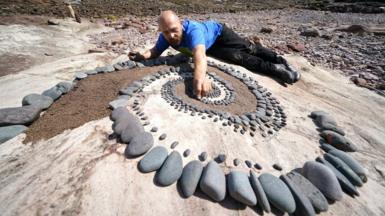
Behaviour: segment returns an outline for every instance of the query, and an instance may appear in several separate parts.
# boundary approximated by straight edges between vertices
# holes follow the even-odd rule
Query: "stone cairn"
[[[192,160],[183,166],[182,155],[175,149],[170,154],[164,146],[154,146],[154,139],[152,133],[158,132],[158,128],[154,126],[149,132],[144,131],[144,126],[150,125],[149,119],[141,109],[140,98],[145,97],[141,93],[144,87],[161,78],[165,78],[170,75],[180,76],[162,85],[161,94],[163,99],[180,112],[212,118],[214,122],[223,122],[222,126],[234,126],[235,133],[240,128],[242,134],[249,130],[251,136],[258,129],[263,137],[273,133],[286,125],[286,116],[278,101],[264,88],[251,78],[228,66],[209,61],[209,64],[242,81],[257,98],[256,111],[239,116],[214,110],[202,109],[184,101],[175,94],[175,85],[191,78],[191,72],[183,70],[179,67],[171,67],[132,83],[130,86],[120,90],[120,96],[108,104],[113,111],[109,117],[113,122],[112,128],[119,141],[126,144],[125,155],[128,159],[144,155],[139,162],[138,167],[141,172],[146,173],[157,171],[156,182],[162,186],[168,186],[179,181],[183,195],[190,198],[198,188],[215,202],[222,202],[228,194],[237,201],[251,207],[258,205],[263,211],[271,212],[271,205],[283,212],[298,215],[314,215],[328,210],[328,200],[337,201],[342,199],[343,191],[353,197],[359,195],[356,186],[361,187],[367,180],[365,169],[348,152],[356,151],[357,147],[346,138],[344,132],[337,124],[333,117],[324,111],[315,111],[309,114],[321,131],[320,137],[325,142],[320,146],[325,152],[324,157],[317,157],[315,161],[306,161],[300,172],[294,171],[283,174],[279,178],[266,172],[258,176],[252,169],[262,170],[262,166],[257,163],[253,164],[249,159],[244,162],[250,169],[249,173],[237,170],[232,170],[226,174],[219,165],[226,160],[226,154],[220,154],[204,166],[203,162],[209,157],[207,153],[203,152],[198,156],[198,160]],[[129,61],[76,73],[73,83],[61,82],[40,94],[30,94],[23,98],[22,107],[0,109],[0,143],[4,142],[25,131],[28,125],[38,118],[41,112],[46,109],[63,94],[69,92],[76,82],[91,75],[148,66],[171,63],[174,59],[167,57],[141,62],[135,62]],[[236,96],[235,90],[230,83],[214,73],[207,73],[213,81],[213,91],[206,97],[202,99],[202,104],[227,105],[233,103]],[[187,149],[183,152],[183,157],[190,157],[191,150]],[[237,158],[233,160],[234,166],[238,166],[242,162]],[[173,149],[180,143],[175,140],[169,148]],[[278,164],[274,164],[272,168],[281,171],[282,167]],[[167,134],[163,133],[159,136],[159,140],[167,139]],[[130,98],[134,98],[133,102],[130,106]],[[127,108],[133,109],[131,113]],[[186,90],[191,93],[191,88]]]

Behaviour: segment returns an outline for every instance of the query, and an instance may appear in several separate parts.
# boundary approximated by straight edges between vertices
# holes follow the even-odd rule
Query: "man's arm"
[[[207,60],[205,50],[205,46],[200,44],[199,44],[191,51],[193,51],[194,67],[194,79],[193,83],[196,97],[199,99],[202,97],[207,95],[211,89],[211,84],[207,79],[206,81]]]
[[[128,55],[131,60],[136,61],[140,61],[148,59],[155,58],[159,57],[160,54],[157,51],[156,47],[154,45],[154,47],[142,53],[136,52],[130,52]]]

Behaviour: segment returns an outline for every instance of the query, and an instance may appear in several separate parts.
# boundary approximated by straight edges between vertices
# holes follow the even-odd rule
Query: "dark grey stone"
[[[11,139],[24,132],[28,129],[26,126],[22,125],[11,125],[13,126],[8,126],[0,127],[0,144],[1,144]]]
[[[251,170],[250,171],[250,183],[256,195],[258,203],[264,211],[269,213],[271,212],[271,208],[269,202],[263,189],[261,184],[260,183],[256,174]]]
[[[227,183],[228,189],[230,196],[234,198],[236,200],[246,205],[253,206],[257,205],[257,199],[251,186],[249,180],[248,176],[246,173],[239,171],[231,171],[227,176]]]
[[[279,171],[282,171],[282,169],[281,165],[277,164],[273,164],[273,168]]]
[[[86,78],[88,75],[86,73],[82,72],[79,72],[75,73],[75,78],[79,80]]]
[[[336,122],[334,118],[329,114],[325,112],[321,111],[315,111],[311,113],[311,117],[313,118],[316,125],[323,130],[331,130],[336,132],[344,136],[345,134],[345,132],[339,127],[338,127]]]
[[[256,169],[261,170],[262,168],[262,167],[259,163],[255,163],[254,166]]]
[[[162,186],[167,186],[172,184],[178,180],[181,177],[183,169],[183,164],[181,155],[176,151],[173,151],[167,158],[160,169],[158,174],[157,175],[156,179],[158,183]]]
[[[289,189],[283,181],[276,177],[268,173],[264,173],[260,175],[258,179],[261,184],[264,191],[270,203],[280,210],[286,212],[290,214],[294,213],[294,212],[296,208],[296,204],[292,194],[291,193]]]
[[[126,108],[122,107],[120,107],[118,108],[113,110],[110,115],[110,119],[113,121],[115,121],[120,118],[129,114],[129,112]]]
[[[337,200],[337,201],[342,199],[342,190],[340,185],[336,176],[331,169],[324,165],[313,161],[309,161],[304,164],[302,171],[303,169],[303,175],[315,186],[322,192],[324,196],[333,201]]]
[[[325,155],[324,153],[324,158],[329,162],[338,170],[353,184],[357,186],[362,186],[363,184],[363,183],[360,177],[344,162],[340,159],[328,153],[326,153]]]
[[[220,163],[225,162],[226,158],[227,158],[225,154],[219,154],[216,159],[216,162]]]
[[[158,131],[158,128],[157,127],[153,127],[152,129],[151,127],[151,132],[155,132],[154,133]]]
[[[109,107],[113,109],[115,109],[119,107],[126,107],[128,104],[128,100],[126,99],[117,99],[115,100],[114,100],[109,103]]]
[[[285,175],[281,175],[280,178],[283,182],[285,182],[288,187],[290,190],[295,200],[296,204],[296,209],[294,213],[294,215],[308,216],[315,216],[316,214],[314,209],[310,201],[305,194],[303,194],[301,190],[286,176]]]
[[[68,93],[72,88],[73,87],[73,83],[69,82],[59,82],[56,86],[58,90],[62,92],[64,94]]]
[[[48,109],[46,108],[50,107],[53,102],[53,99],[50,97],[42,95],[36,94],[28,94],[30,95],[26,95],[22,100],[22,105],[25,106],[32,105],[38,107],[43,110]]]
[[[328,210],[328,202],[327,200],[318,188],[315,187],[310,181],[300,174],[294,171],[292,171],[286,175],[291,181],[292,183],[296,185],[299,190],[308,198],[312,205],[314,209],[318,212],[324,212]]]
[[[142,132],[140,133],[135,135],[128,145],[127,146],[125,150],[125,155],[128,157],[133,157],[141,155],[145,153],[153,146],[154,142],[153,135],[147,132]]]
[[[337,149],[331,145],[324,143],[323,142],[320,146],[320,148],[326,152],[328,152],[334,149],[339,150]]]
[[[189,197],[193,195],[195,192],[197,187],[203,170],[203,166],[201,162],[197,160],[193,160],[188,163],[183,169],[182,175],[180,179],[180,184],[182,192],[185,197]]]
[[[347,193],[353,196],[359,196],[359,193],[354,185],[335,167],[329,162],[323,158],[319,157],[317,157],[316,160],[317,162],[321,163],[331,169],[336,176],[339,182],[342,189]]]
[[[167,135],[168,134],[163,133],[159,138],[159,140],[163,140],[166,139]]]
[[[205,161],[206,160],[208,155],[207,156],[207,152],[202,152],[199,156],[199,160],[201,161]]]
[[[185,157],[188,157],[190,155],[191,151],[190,149],[186,149],[183,153],[184,158]]]
[[[233,160],[234,167],[235,166],[237,166],[242,162],[237,158]]]
[[[162,165],[166,159],[168,155],[168,152],[166,148],[162,146],[156,146],[147,153],[140,161],[138,166],[140,171],[145,173],[155,171],[159,169]]]
[[[173,149],[180,143],[178,141],[174,141],[171,145],[171,149]]]
[[[0,126],[17,125],[27,125],[31,123],[37,119],[38,118],[41,111],[40,107],[32,106],[33,105],[29,105],[27,106],[11,108],[6,108],[0,109]]]
[[[329,153],[337,157],[347,164],[361,179],[364,182],[368,181],[367,180],[366,173],[365,169],[361,166],[359,162],[352,157],[346,153],[337,149],[333,149],[328,152]]]
[[[245,160],[245,164],[246,164],[248,168],[252,168],[253,164],[250,160]]]
[[[42,95],[50,97],[55,101],[56,100],[63,94],[60,89],[56,86],[55,86],[47,90],[45,90],[42,94]]]
[[[130,113],[127,112],[125,115],[115,121],[112,128],[114,132],[120,136],[122,142],[127,144],[130,143],[133,138],[138,134],[143,133],[144,129],[140,122],[135,116]]]
[[[219,166],[215,161],[210,161],[206,166],[203,171],[200,181],[200,189],[207,195],[215,201],[219,202],[223,200],[224,200],[226,193],[226,180],[225,175],[221,168]]]
[[[357,147],[345,137],[333,131],[325,130],[321,132],[321,137],[323,137],[326,141],[327,143],[340,150],[350,152],[355,152],[357,149]]]

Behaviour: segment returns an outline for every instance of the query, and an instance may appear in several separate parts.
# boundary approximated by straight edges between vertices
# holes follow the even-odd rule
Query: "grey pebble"
[[[168,152],[166,148],[162,146],[156,146],[147,153],[140,161],[138,166],[140,171],[145,173],[155,171],[159,169],[162,165],[166,159],[168,155]]]
[[[180,179],[180,184],[182,192],[185,197],[189,197],[193,195],[196,190],[197,187],[202,174],[203,168],[203,166],[201,162],[196,160],[193,160],[188,163],[183,169],[182,175]]]
[[[181,155],[176,151],[172,151],[165,161],[157,174],[156,181],[162,186],[167,186],[172,184],[178,180],[181,177],[183,169],[183,164]]]
[[[168,134],[163,133],[159,138],[159,140],[163,140],[166,139],[167,135]]]
[[[206,166],[203,171],[200,181],[200,189],[207,195],[215,201],[219,202],[223,200],[224,200],[226,193],[226,180],[225,175],[221,168],[219,166],[215,161],[210,161]]]

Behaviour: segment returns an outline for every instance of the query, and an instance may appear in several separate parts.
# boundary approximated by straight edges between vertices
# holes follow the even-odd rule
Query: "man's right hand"
[[[130,60],[135,61],[141,61],[145,59],[143,55],[138,52],[129,52],[128,56]]]
[[[211,86],[211,82],[208,80],[204,78],[202,79],[194,79],[193,82],[194,92],[197,99],[200,99],[205,96],[210,92],[212,87]]]

